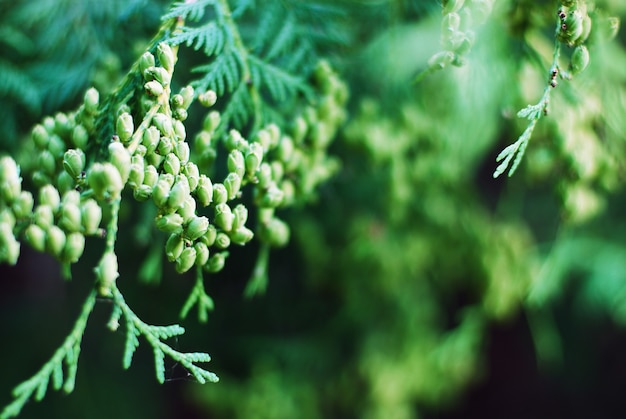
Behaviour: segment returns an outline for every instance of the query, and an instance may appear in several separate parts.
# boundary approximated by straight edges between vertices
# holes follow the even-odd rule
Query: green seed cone
[[[204,216],[194,217],[185,228],[185,235],[189,240],[194,241],[204,235],[207,231],[209,226],[209,222],[208,218]]]
[[[186,272],[193,267],[196,261],[196,249],[193,247],[186,247],[183,251],[178,259],[176,259],[176,264],[175,268],[178,273],[182,273]]]
[[[36,224],[30,224],[24,232],[24,236],[26,241],[31,247],[37,251],[41,252],[45,252],[45,243],[46,233],[41,227]]]

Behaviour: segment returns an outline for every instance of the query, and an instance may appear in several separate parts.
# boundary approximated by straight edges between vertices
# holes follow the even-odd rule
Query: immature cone
[[[169,45],[165,43],[160,43],[157,47],[157,57],[162,65],[167,71],[172,72],[174,68],[174,66],[176,59],[175,55],[173,51]]]
[[[173,175],[177,175],[180,171],[181,163],[179,159],[173,152],[166,155],[165,160],[163,164],[163,168],[165,172]]]
[[[33,219],[35,223],[43,229],[46,230],[52,226],[54,221],[54,213],[52,207],[48,205],[38,205],[34,211],[34,215]]]
[[[195,193],[201,205],[204,207],[208,206],[213,200],[213,185],[209,177],[203,174],[199,178],[197,187]]]
[[[0,210],[0,224],[6,224],[12,230],[15,226],[17,221],[12,210],[8,208],[3,208],[5,209]]]
[[[155,221],[156,226],[159,230],[167,233],[171,233],[180,234],[183,230],[182,225],[184,220],[182,216],[176,213],[173,213],[162,216],[158,216]]]
[[[183,167],[182,172],[188,180],[190,192],[194,192],[198,185],[200,176],[198,167],[194,162],[189,162]]]
[[[171,80],[171,76],[165,68],[161,67],[152,66],[143,71],[144,79],[152,81],[156,81],[164,87],[169,85]]]
[[[581,72],[588,66],[590,59],[589,52],[586,46],[582,45],[578,45],[574,50],[571,57],[570,65],[572,74],[576,74]]]
[[[215,246],[219,249],[225,249],[229,247],[231,242],[230,237],[226,234],[222,232],[218,232],[217,237],[216,235]]]
[[[229,131],[229,135],[225,138],[224,143],[225,147],[230,151],[237,149],[242,149],[246,141],[242,136],[240,132],[234,129]]]
[[[185,126],[182,121],[181,116],[183,115],[178,115],[177,120],[176,118],[173,122],[173,127],[176,140],[180,142],[184,142],[186,138],[186,130]],[[179,111],[181,110],[180,108]]]
[[[208,247],[205,243],[201,242],[197,242],[193,245],[196,251],[196,255],[195,264],[198,266],[204,266],[207,262],[209,258],[209,251]]]
[[[230,240],[234,243],[239,245],[243,245],[249,242],[254,236],[254,232],[246,227],[241,227],[230,232]]]
[[[134,131],[134,125],[132,116],[129,113],[125,112],[118,117],[116,124],[116,132],[122,143],[126,144],[131,137]]]
[[[146,147],[147,153],[153,153],[156,149],[159,143],[160,138],[160,134],[158,129],[154,126],[150,126],[143,132],[142,137],[142,144]]]
[[[193,101],[194,95],[194,89],[193,87],[188,85],[188,86],[183,87],[180,92],[181,97],[182,95],[183,101],[181,107],[186,109],[190,106],[192,101]]]
[[[41,227],[36,224],[31,224],[25,229],[24,236],[26,241],[31,247],[37,251],[41,252],[45,252],[45,239],[46,233]]]
[[[213,200],[216,204],[220,204],[225,203],[228,199],[228,192],[224,184],[218,183],[217,183],[213,185]]]
[[[0,160],[0,201],[3,200],[11,202],[18,197],[21,191],[21,184],[20,171],[14,159],[9,156],[3,156]]]
[[[189,223],[192,219],[196,217],[196,201],[192,196],[188,195],[181,206],[175,211],[183,217],[183,223],[185,224]]]
[[[102,218],[102,210],[95,200],[91,199],[87,199],[81,206],[81,219],[82,229],[85,235],[92,235],[96,234],[99,230],[100,222]]]
[[[216,111],[211,111],[205,118],[203,122],[203,130],[209,133],[211,133],[217,128],[220,123],[221,117],[220,113]]]
[[[191,220],[185,229],[185,235],[189,240],[194,241],[204,235],[207,231],[209,226],[209,222],[208,218],[204,216],[199,216],[201,217],[196,217]]]
[[[172,139],[164,136],[160,138],[157,148],[158,152],[161,156],[166,156],[174,151],[174,143]]]
[[[107,197],[118,198],[124,186],[119,170],[110,162],[101,163],[97,162],[93,164],[87,178],[89,185],[98,199],[103,199]]]
[[[56,257],[60,257],[62,251],[65,245],[66,241],[66,236],[62,229],[55,225],[51,225],[48,229],[46,233],[45,246],[46,251]]]
[[[157,113],[153,118],[152,122],[153,122],[155,127],[166,137],[171,138],[174,134],[172,122],[170,117],[162,113]]]
[[[103,256],[95,269],[94,269],[98,283],[98,291],[101,296],[106,297],[112,296],[112,288],[118,276],[119,278],[117,257],[113,251],[107,251]]]
[[[76,184],[76,180],[65,171],[62,171],[57,177],[56,181],[60,192],[64,193],[68,191],[75,190]]]
[[[71,203],[65,203],[61,206],[60,213],[60,217],[58,222],[59,226],[67,232],[79,232],[82,226],[81,223],[81,211],[78,205]]]
[[[215,206],[215,222],[218,227],[225,231],[230,231],[232,228],[234,220],[234,215],[231,209],[228,205],[224,203],[220,203]]]
[[[131,162],[128,182],[130,186],[134,189],[138,188],[140,186],[144,186],[143,182],[145,174],[145,168],[142,160],[141,162],[136,161],[132,163]],[[151,187],[147,187],[150,191],[151,191]],[[133,157],[138,157],[137,155]]]
[[[34,202],[32,194],[28,191],[22,191],[12,205],[11,208],[16,218],[20,219],[24,219],[29,217],[32,213]]]
[[[262,162],[264,154],[263,146],[259,143],[251,143],[245,157],[245,164],[246,172],[251,178],[256,173]]]
[[[154,187],[157,183],[159,179],[157,170],[155,166],[151,165],[145,165],[143,181],[143,184],[148,186],[150,187]]]
[[[80,194],[81,193],[76,190],[69,190],[64,192],[61,200],[61,204],[71,204],[80,205],[81,199]]]
[[[206,265],[204,265],[207,271],[213,273],[218,272],[222,270],[225,264],[225,260],[229,253],[224,251],[225,252],[220,252],[212,255],[209,259]]]
[[[49,184],[40,188],[39,193],[39,205],[47,205],[51,207],[55,212],[58,207],[60,203],[61,199],[58,191],[53,185]]]
[[[77,125],[72,132],[72,142],[75,147],[79,149],[84,149],[87,145],[89,135],[86,128],[82,125]]]
[[[270,187],[273,181],[271,165],[267,162],[263,162],[260,166],[258,176],[258,186],[263,189]]]
[[[171,189],[170,184],[164,179],[159,179],[153,188],[152,193],[152,198],[155,204],[159,209],[165,206],[168,200]]]
[[[186,247],[183,251],[178,259],[176,259],[176,265],[175,267],[178,273],[183,273],[188,271],[192,267],[193,267],[196,261],[196,249],[193,247]]]
[[[5,262],[11,265],[15,265],[19,257],[20,251],[20,243],[16,239],[13,233],[12,229],[10,225],[6,223],[0,223],[0,262]]]
[[[131,157],[130,153],[121,142],[114,141],[109,144],[108,148],[109,154],[109,159],[112,164],[116,167],[119,173],[124,184],[128,181],[128,179],[130,172]]]
[[[148,69],[149,68],[155,66],[155,58],[153,54],[147,51],[140,57],[139,62],[139,68],[142,73]]]
[[[99,91],[92,87],[86,91],[83,102],[85,107],[85,111],[89,114],[93,115],[97,113],[98,108],[99,104]]]
[[[283,221],[277,218],[272,218],[266,223],[262,223],[259,227],[258,235],[261,240],[274,247],[281,247],[287,244],[289,240],[290,232],[289,226]]]
[[[199,95],[198,98],[199,101],[202,106],[209,107],[213,106],[216,102],[217,100],[217,96],[215,92],[211,90],[208,90],[208,91]]]
[[[259,205],[266,208],[273,208],[278,207],[282,203],[285,196],[283,191],[275,185],[271,185],[263,194],[260,200]]]
[[[237,197],[241,187],[242,181],[241,177],[235,172],[230,172],[227,176],[223,183],[225,188],[226,188],[228,200],[235,199]]]
[[[64,152],[63,162],[63,166],[66,172],[74,179],[76,179],[80,177],[83,170],[84,170],[86,161],[85,153],[79,149],[71,149]]]
[[[172,262],[176,260],[181,254],[184,248],[184,240],[180,234],[171,234],[167,241],[166,240],[165,253],[168,261]]]
[[[200,239],[202,243],[209,247],[214,245],[217,235],[217,231],[216,227],[212,224],[210,224],[207,230],[207,231]]]
[[[48,143],[49,139],[49,134],[42,124],[36,124],[32,131],[32,137],[33,141],[38,149],[42,150],[47,148]]]
[[[53,176],[56,171],[56,160],[54,154],[50,150],[46,149],[41,151],[37,157],[37,161],[38,169],[42,172],[49,176]]]
[[[245,164],[244,157],[243,153],[239,150],[235,149],[230,152],[228,156],[227,163],[228,171],[236,174],[241,177],[243,177],[245,172]]]
[[[562,24],[557,32],[557,37],[559,41],[565,43],[569,45],[573,45],[580,38],[583,33],[584,29],[583,24],[583,17],[582,13],[578,10],[572,10],[566,14],[566,17],[562,20]]]
[[[184,165],[189,161],[190,152],[189,145],[187,142],[183,141],[178,141],[175,145],[173,150],[175,154],[178,158],[181,164]]]
[[[176,182],[172,188],[167,199],[167,206],[171,209],[176,210],[180,208],[183,204],[186,199],[190,196],[190,189],[188,181],[185,177],[180,177]]]
[[[284,136],[281,140],[279,144],[277,149],[278,157],[281,161],[286,162],[290,160],[293,154],[295,146],[294,145],[294,141],[289,137]]]
[[[151,197],[153,188],[147,185],[143,184],[141,185],[140,185],[133,191],[133,195],[136,200],[140,202],[143,202],[147,200]]]
[[[148,93],[149,94],[156,97],[161,95],[164,91],[163,87],[158,81],[154,80],[148,82],[144,84],[144,87]]]
[[[81,233],[75,232],[67,235],[66,243],[64,248],[61,254],[61,260],[67,263],[75,263],[79,260],[83,253],[85,245],[85,237]]]
[[[242,204],[238,204],[233,210],[234,218],[233,225],[233,229],[236,230],[244,226],[248,218],[248,211],[246,207]]]

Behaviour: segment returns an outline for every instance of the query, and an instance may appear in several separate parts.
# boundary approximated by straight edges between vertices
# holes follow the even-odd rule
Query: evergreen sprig
[[[245,128],[249,123],[253,132],[271,121],[276,114],[271,109],[283,105],[302,94],[309,101],[313,99],[313,91],[306,81],[313,59],[313,49],[303,33],[302,27],[297,24],[296,12],[288,9],[279,1],[264,3],[262,10],[257,10],[254,2],[239,2],[232,11],[226,0],[205,0],[195,2],[175,3],[164,19],[180,16],[188,23],[167,40],[172,45],[184,44],[203,51],[210,60],[193,68],[192,72],[200,76],[190,84],[199,91],[213,90],[221,97],[225,97],[227,102],[223,104],[222,119],[219,132],[223,134],[232,121],[235,128]],[[260,12],[254,35],[247,47],[241,27],[235,20],[243,16],[250,9]],[[199,26],[189,26],[189,22],[198,22]],[[208,14],[209,20],[201,21]]]
[[[210,354],[199,352],[181,353],[162,341],[185,333],[185,329],[179,325],[160,326],[150,325],[142,321],[127,304],[121,292],[116,287],[113,291],[113,301],[119,309],[114,310],[111,324],[117,323],[116,317],[121,314],[125,318],[126,334],[126,341],[123,359],[123,368],[128,369],[132,362],[132,357],[139,344],[138,337],[143,335],[153,350],[156,376],[159,383],[165,383],[165,364],[164,360],[166,355],[180,364],[190,372],[199,383],[216,382],[220,379],[213,373],[199,367],[196,363],[210,362]]]
[[[64,393],[71,393],[74,389],[82,338],[86,327],[88,318],[92,311],[96,300],[96,293],[94,289],[88,296],[84,303],[80,314],[72,330],[48,362],[41,367],[37,373],[14,388],[13,392],[14,400],[0,412],[0,419],[5,419],[18,416],[25,404],[32,398],[37,401],[43,400],[52,379],[52,389],[57,390],[63,389]]]
[[[506,171],[509,167],[508,177],[512,176],[520,164],[526,149],[537,123],[542,116],[546,112],[549,99],[549,95],[551,90],[547,88],[542,98],[537,104],[528,106],[518,112],[517,116],[521,118],[526,118],[530,121],[523,133],[516,142],[511,144],[502,150],[496,158],[496,162],[501,162],[494,172],[493,177],[496,178]],[[510,167],[509,166],[515,156],[515,159]]]
[[[200,383],[219,381],[216,375],[197,364],[211,361],[205,352],[182,353],[164,342],[185,332],[180,325],[158,326],[144,323],[128,305],[116,283],[120,275],[116,250],[121,202],[131,196],[136,202],[148,202],[154,227],[167,235],[164,254],[180,274],[197,267],[196,283],[181,311],[182,318],[196,305],[200,322],[206,321],[214,302],[204,289],[203,272],[216,273],[223,269],[230,244],[243,246],[256,237],[263,243],[251,284],[245,291],[248,296],[266,289],[269,248],[287,245],[291,233],[288,224],[276,216],[276,210],[308,202],[315,196],[315,188],[338,170],[338,162],[327,154],[327,149],[346,116],[347,88],[327,62],[320,62],[307,78],[278,65],[281,55],[295,43],[289,40],[291,29],[280,31],[278,44],[255,55],[248,54],[226,0],[176,4],[145,51],[112,93],[102,99],[97,88],[88,89],[78,110],[47,117],[35,126],[25,146],[36,153],[24,154],[20,163],[8,155],[0,158],[0,262],[16,265],[23,241],[36,250],[54,255],[61,263],[69,279],[71,265],[78,262],[86,248],[86,236],[105,238],[104,252],[94,269],[94,287],[74,330],[49,363],[14,391],[16,400],[8,406],[6,415],[16,415],[32,394],[38,400],[44,397],[51,376],[54,388],[63,386],[63,361],[68,369],[64,390],[72,391],[82,334],[96,295],[114,302],[108,327],[115,332],[123,322],[126,335],[122,367],[129,368],[142,336],[153,349],[156,379],[165,382],[165,356],[183,366]],[[211,90],[198,92],[189,84],[174,93],[171,84],[181,43],[202,50],[214,60],[204,70]],[[222,94],[229,100],[221,113],[215,110],[206,111],[201,131],[195,135],[192,152],[185,122],[194,98],[210,109]],[[229,135],[222,137],[228,174],[220,181],[209,173],[217,151],[213,139],[221,130]],[[282,121],[272,102],[288,101],[301,93],[320,100],[297,104]],[[213,7],[208,33],[184,28],[184,19],[202,19],[209,6]],[[275,118],[245,138],[234,126],[258,126],[265,116]],[[40,190],[37,196],[22,187],[22,179],[29,179]],[[247,227],[248,211],[255,206],[257,226]],[[253,203],[240,202],[243,187],[251,191]],[[161,258],[156,257],[145,270],[154,272]],[[291,66],[303,59],[301,54],[294,60],[286,60]],[[240,3],[240,13],[253,6]]]
[[[196,279],[194,287],[189,295],[182,308],[179,316],[184,319],[188,314],[191,309],[195,306],[197,306],[198,314],[198,321],[202,323],[206,323],[208,319],[208,312],[214,309],[214,303],[212,299],[206,292],[204,286],[204,280],[201,267],[198,267],[196,271]]]
[[[584,43],[590,34],[592,22],[590,17],[587,13],[587,6],[585,1],[571,3],[565,6],[566,2],[558,9],[555,33],[555,41],[548,83],[540,100],[537,104],[528,106],[518,112],[517,116],[521,118],[527,118],[529,122],[526,128],[517,141],[503,149],[496,158],[497,163],[502,161],[493,174],[495,179],[508,169],[508,177],[512,176],[520,164],[533,132],[538,121],[544,116],[548,114],[548,107],[552,90],[558,85],[557,79],[571,79],[572,75],[576,74],[584,70],[589,62],[589,53]],[[568,69],[562,68],[559,61],[563,44],[573,48]],[[512,160],[513,162],[509,169]]]

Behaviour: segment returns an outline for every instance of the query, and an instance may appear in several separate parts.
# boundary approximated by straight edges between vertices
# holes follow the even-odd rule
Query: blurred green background
[[[84,338],[76,390],[70,396],[51,391],[41,403],[29,402],[20,417],[159,418],[325,418],[620,417],[626,374],[626,253],[624,203],[626,60],[623,31],[614,41],[602,41],[601,28],[604,16],[626,16],[626,4],[616,0],[595,1],[590,67],[571,81],[561,81],[553,93],[548,116],[540,120],[519,171],[511,178],[492,179],[496,155],[523,132],[526,122],[515,117],[516,111],[539,100],[547,79],[558,1],[499,1],[485,24],[475,27],[476,40],[464,66],[433,73],[415,85],[412,80],[439,48],[441,5],[434,1],[337,1],[335,42],[320,45],[320,56],[328,58],[350,86],[349,120],[331,149],[342,161],[341,173],[321,189],[314,205],[283,214],[293,228],[291,244],[271,255],[269,286],[266,295],[247,300],[241,295],[257,258],[255,244],[232,253],[223,273],[207,279],[207,290],[217,304],[206,325],[199,325],[193,316],[182,323],[188,331],[172,345],[184,351],[207,351],[213,358],[209,368],[220,376],[220,383],[201,386],[188,380],[181,366],[169,364],[164,386],[155,383],[151,353],[143,342],[129,371],[122,370],[123,333],[104,328],[111,308],[105,300],[98,303]],[[147,0],[115,1],[35,0],[0,3],[0,113],[3,123],[0,149],[14,153],[33,125],[45,115],[74,108],[89,85],[110,91],[154,35],[168,2]],[[35,372],[50,356],[69,330],[92,283],[92,270],[102,244],[93,241],[69,284],[62,279],[54,259],[25,248],[16,267],[0,266],[0,327],[2,331],[0,405],[9,403],[11,388]],[[143,228],[142,214],[129,206],[119,233],[120,285],[129,303],[142,319],[154,324],[173,323],[194,280],[164,265],[163,280],[156,287],[135,280],[153,234]]]

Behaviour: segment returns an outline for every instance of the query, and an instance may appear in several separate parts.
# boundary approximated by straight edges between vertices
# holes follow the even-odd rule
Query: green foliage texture
[[[70,331],[50,359],[39,353],[39,367],[15,361],[15,380],[27,379],[2,398],[1,418],[29,415],[29,400],[42,400],[51,388],[69,393],[81,390],[79,355],[88,360],[95,344],[125,368],[152,363],[162,390],[149,388],[146,375],[132,380],[141,387],[126,414],[133,417],[173,380],[184,386],[184,404],[210,418],[417,418],[453,407],[489,373],[488,348],[492,329],[526,321],[540,371],[563,370],[574,351],[567,331],[580,319],[626,326],[626,262],[623,213],[625,164],[626,47],[618,26],[626,5],[619,0],[474,0],[414,1],[187,0],[170,4],[146,0],[95,2],[37,0],[0,3],[0,104],[4,133],[0,141],[0,260],[5,283],[20,275],[21,267],[53,257],[67,282],[54,285],[83,295],[67,305],[77,318],[64,323]],[[113,341],[92,343],[87,320],[105,323]],[[30,348],[38,337],[23,326],[11,346]],[[111,387],[109,403],[131,389],[101,381],[91,386]],[[1,313],[19,323],[24,312],[7,303]]]

